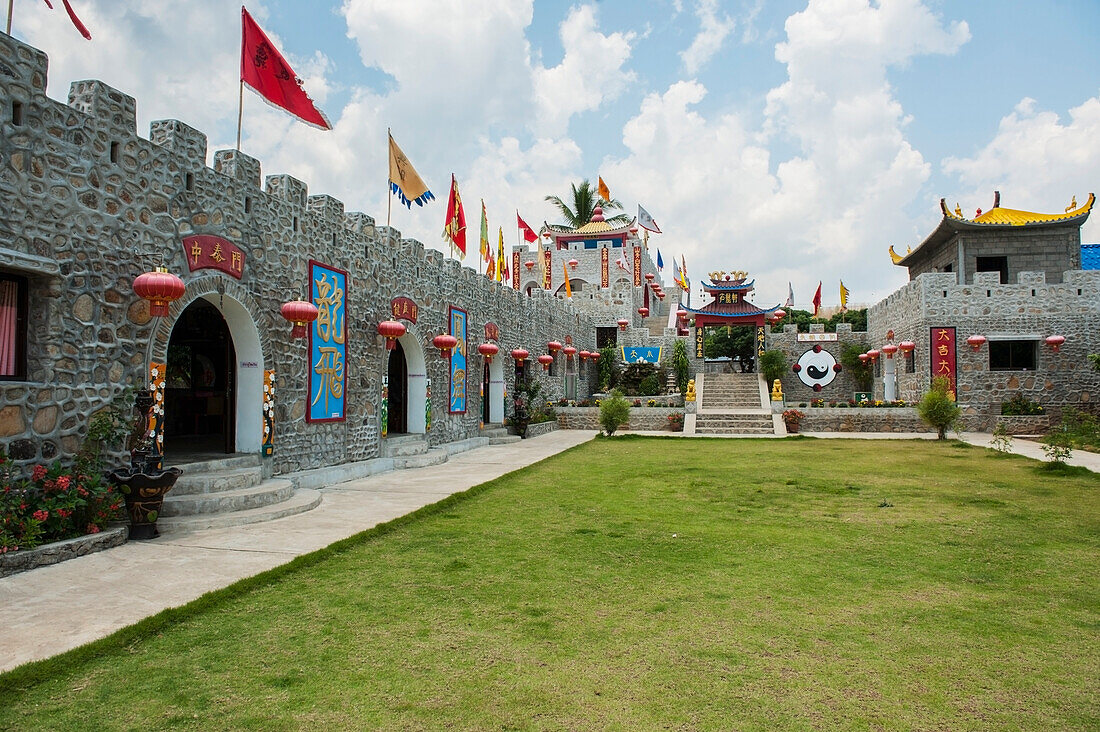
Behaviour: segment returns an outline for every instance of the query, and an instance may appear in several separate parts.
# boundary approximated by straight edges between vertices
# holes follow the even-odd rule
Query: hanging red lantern
[[[311,303],[299,300],[295,300],[283,304],[280,308],[280,313],[285,319],[293,324],[291,334],[292,338],[304,338],[307,334],[308,324],[316,320],[319,313],[318,308]]]
[[[870,349],[867,354],[871,361],[877,361],[877,360],[881,352],[877,349]]]
[[[645,273],[645,278],[648,282],[652,283],[655,278],[655,274],[653,273]]]
[[[786,317],[786,313],[781,307],[773,312],[773,318],[778,321]]]
[[[632,235],[637,236],[639,229],[636,227],[631,227],[629,231]]]
[[[518,348],[511,351],[511,355],[514,360],[518,363],[522,365],[523,361],[529,357],[529,353],[526,349]]]
[[[535,262],[530,260],[526,260],[524,264],[527,270],[532,270],[535,265]]]
[[[579,357],[582,363],[583,362],[590,358],[592,355],[589,351],[583,350],[579,353]]]
[[[448,358],[451,354],[452,350],[457,346],[458,340],[455,336],[448,334],[442,334],[434,337],[432,341],[433,346],[439,349],[441,358]]]
[[[913,352],[915,348],[915,343],[911,341],[903,341],[899,344],[899,348],[903,354],[907,356]]]
[[[579,263],[578,260],[574,259],[570,259],[568,262],[569,267],[574,270],[576,269]]]
[[[167,315],[169,304],[182,297],[185,292],[185,285],[180,278],[163,267],[159,267],[154,271],[141,274],[133,281],[133,290],[141,298],[149,301],[149,312],[152,317],[162,317]]]
[[[1064,336],[1060,335],[1050,335],[1045,340],[1046,343],[1056,354],[1062,345],[1066,340]]]
[[[487,362],[491,362],[493,357],[499,352],[499,348],[497,345],[490,343],[483,343],[478,346],[477,350],[484,358]]]
[[[622,318],[617,321],[618,326],[621,331],[625,331],[629,324],[629,320]]]
[[[665,297],[665,293],[664,292],[659,290],[656,293],[657,296],[662,302]]]
[[[406,326],[398,321],[388,320],[379,323],[377,327],[377,332],[386,339],[386,350],[393,350],[397,339],[406,334]]]
[[[571,358],[577,351],[576,347],[571,346],[566,346],[561,350],[566,356],[567,358]]]
[[[638,308],[637,312],[644,318],[648,317],[649,313],[649,308],[643,306],[643,307]]]
[[[978,352],[987,340],[985,336],[975,334],[967,338],[967,342],[973,351]]]
[[[547,343],[548,350],[552,356],[553,355],[562,348],[562,344],[557,341],[551,341]]]
[[[589,358],[593,363],[597,362],[600,358],[601,354],[598,352],[594,351],[589,353]]]
[[[893,358],[894,354],[898,351],[898,346],[893,344],[887,344],[881,347],[881,351],[888,359]]]
[[[542,365],[544,371],[548,371],[549,367],[554,361],[554,357],[548,354],[542,354],[537,357],[538,362]]]
[[[866,363],[870,358],[868,354],[866,353],[861,353],[858,357],[861,362]]]

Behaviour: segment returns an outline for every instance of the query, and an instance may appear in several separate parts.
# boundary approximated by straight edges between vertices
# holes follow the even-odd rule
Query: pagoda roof
[[[890,247],[889,252],[894,265],[908,266],[913,263],[912,256],[923,249],[946,241],[958,232],[965,231],[1006,229],[1014,227],[1043,227],[1073,225],[1082,226],[1088,218],[1096,197],[1092,192],[1083,205],[1077,207],[1075,197],[1063,213],[1045,214],[1000,207],[1000,193],[996,190],[993,208],[970,219],[963,216],[957,204],[953,212],[948,209],[944,199],[939,200],[943,218],[934,231],[925,238],[916,248],[908,250],[905,255],[899,255]]]
[[[744,280],[738,281],[724,281],[716,282],[712,280],[710,283],[702,282],[702,287],[707,290],[720,291],[726,292],[741,291],[747,292],[754,289],[755,280],[745,282]]]
[[[630,230],[635,224],[636,218],[621,226],[616,226],[604,221],[590,221],[575,229],[567,226],[559,225],[544,224],[545,229],[556,239],[570,239],[589,238],[593,235],[608,236],[630,236]]]
[[[770,309],[763,309],[740,297],[735,303],[721,303],[716,299],[701,308],[693,308],[681,305],[686,311],[693,314],[729,318],[737,318],[758,316],[771,314],[782,306],[778,304]]]

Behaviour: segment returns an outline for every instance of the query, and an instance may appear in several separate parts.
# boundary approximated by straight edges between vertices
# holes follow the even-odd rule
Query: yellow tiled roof
[[[575,233],[601,233],[619,229],[623,227],[619,226],[613,226],[604,221],[589,221],[589,222],[580,227],[575,230]]]
[[[1045,214],[1012,209],[996,206],[972,219],[968,219],[950,211],[943,205],[943,211],[946,218],[956,220],[982,224],[1023,226],[1029,224],[1048,223],[1071,219],[1085,214],[1090,211],[1095,199],[1095,195],[1090,193],[1088,199],[1084,205],[1077,207],[1066,207],[1073,209],[1060,214]]]

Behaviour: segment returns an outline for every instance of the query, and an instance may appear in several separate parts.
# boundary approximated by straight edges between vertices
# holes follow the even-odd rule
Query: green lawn
[[[693,440],[628,437],[596,440],[454,499],[153,619],[82,650],[0,676],[0,729],[342,729],[904,729],[1098,729],[1100,719],[1100,477],[1078,470],[1048,471],[1034,462],[952,442],[835,440]]]

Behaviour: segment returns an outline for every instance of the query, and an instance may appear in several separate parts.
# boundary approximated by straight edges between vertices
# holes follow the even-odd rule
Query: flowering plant
[[[684,422],[684,415],[681,413],[672,413],[667,416],[670,428],[673,432],[678,432],[683,430]]]
[[[785,424],[797,427],[806,416],[804,413],[796,409],[787,409],[782,414]]]
[[[106,527],[107,523],[118,516],[123,502],[116,489],[95,471],[84,472],[79,463],[74,470],[64,469],[58,461],[48,468],[44,465],[34,465],[28,478],[19,478],[7,455],[0,453],[0,554],[15,550],[32,548],[40,544],[98,532]]]

